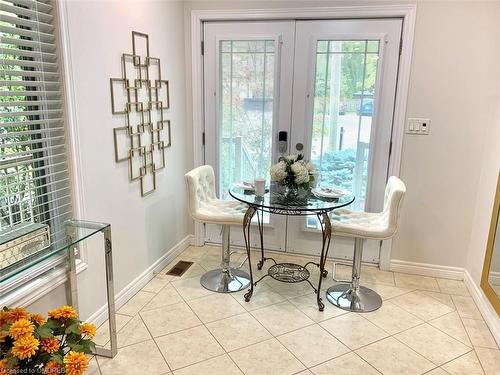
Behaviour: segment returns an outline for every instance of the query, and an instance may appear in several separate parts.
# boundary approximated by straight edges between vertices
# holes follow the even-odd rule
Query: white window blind
[[[71,191],[67,165],[61,86],[59,74],[57,49],[54,22],[53,3],[49,0],[0,0],[0,165],[0,231],[21,223],[30,222],[46,223],[53,225],[70,218],[72,211]]]

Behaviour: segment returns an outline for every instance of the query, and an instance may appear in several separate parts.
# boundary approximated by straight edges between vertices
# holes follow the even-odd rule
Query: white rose
[[[313,172],[315,169],[314,165],[310,162],[307,162],[306,165],[306,167],[309,172]]]
[[[290,155],[285,156],[285,158],[287,161],[291,161],[295,162],[297,158],[297,155],[292,154]]]
[[[287,175],[286,168],[286,164],[282,161],[281,161],[271,167],[270,172],[271,179],[274,181],[280,182],[284,180],[285,179]]]

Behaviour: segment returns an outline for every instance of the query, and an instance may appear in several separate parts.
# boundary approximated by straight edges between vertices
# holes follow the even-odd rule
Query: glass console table
[[[96,354],[108,357],[114,357],[117,352],[117,341],[115,311],[114,285],[112,255],[111,225],[106,223],[72,220],[67,220],[59,226],[50,227],[50,245],[42,250],[35,251],[10,264],[4,262],[0,269],[0,285],[5,283],[11,280],[17,276],[28,275],[31,268],[44,262],[49,262],[57,259],[65,255],[67,264],[69,285],[69,302],[78,312],[78,301],[75,247],[81,242],[99,233],[103,233],[106,275],[106,279],[108,310],[108,317],[110,336],[110,349],[99,347],[96,348]]]
[[[334,209],[350,205],[356,199],[351,193],[338,198],[323,198],[315,196],[310,190],[299,190],[291,194],[281,186],[271,185],[270,190],[260,197],[251,192],[238,188],[231,189],[229,193],[233,198],[248,205],[243,221],[243,230],[249,265],[251,283],[249,291],[244,295],[247,302],[251,299],[254,288],[259,281],[268,276],[278,281],[289,283],[308,282],[315,292],[319,311],[324,311],[324,304],[320,295],[322,280],[329,273],[324,269],[331,239],[332,231],[330,219],[328,214]],[[264,253],[263,236],[263,212],[280,215],[293,216],[302,216],[313,215],[317,217],[321,227],[322,241],[319,263],[309,262],[304,265],[289,263],[278,263],[272,258],[266,258]],[[255,214],[257,214],[257,220],[260,237],[261,253],[261,258],[257,265],[257,269],[261,270],[266,260],[272,260],[274,263],[263,277],[254,282],[251,264],[250,237],[250,225]],[[317,290],[309,281],[310,273],[306,266],[311,264],[318,266],[320,270],[320,275]]]

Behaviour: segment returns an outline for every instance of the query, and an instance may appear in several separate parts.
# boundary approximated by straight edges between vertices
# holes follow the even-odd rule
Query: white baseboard
[[[396,272],[411,274],[434,277],[458,280],[464,280],[464,268],[456,267],[445,266],[423,263],[412,262],[393,259],[390,262],[390,270]]]
[[[497,343],[500,347],[500,320],[498,315],[489,302],[486,296],[480,287],[475,283],[470,274],[466,269],[464,272],[464,281],[471,295],[479,309],[484,319]]]
[[[160,258],[119,292],[116,294],[115,301],[115,307],[117,311],[120,308],[152,279],[156,273],[162,270],[169,263],[177,257],[181,252],[194,243],[194,235],[188,235],[168,251]],[[99,308],[96,312],[89,317],[86,321],[90,322],[98,326],[107,320],[107,303]]]

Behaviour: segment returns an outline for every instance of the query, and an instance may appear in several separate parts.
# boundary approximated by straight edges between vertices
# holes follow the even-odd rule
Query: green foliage
[[[352,149],[341,150],[331,151],[324,153],[321,162],[321,168],[319,169],[321,182],[323,184],[332,186],[337,186],[347,190],[352,191],[354,187],[354,181],[356,161],[356,152]],[[363,176],[367,176],[367,171],[368,163],[364,162]],[[366,192],[366,178],[363,178],[362,192]],[[312,161],[316,165],[320,166],[320,160],[318,158]]]
[[[27,87],[15,84],[6,87],[13,93],[9,95],[0,96],[0,113],[8,113],[9,116],[0,118],[0,133],[2,137],[0,141],[1,150],[0,161],[4,163],[14,163],[21,158],[31,154],[33,149],[37,147],[36,139],[39,135],[27,133],[37,129],[37,125],[26,125],[21,123],[25,121],[36,120],[38,116],[26,115],[21,112],[37,110],[36,106],[4,104],[2,103],[27,101],[31,98],[25,94]],[[34,167],[32,163],[24,163],[20,165],[6,168],[0,168],[0,214],[1,226],[11,226],[22,221],[36,220],[38,212],[36,197],[37,180],[35,178]],[[28,71],[36,69],[16,65],[17,56],[3,53],[0,56],[1,63],[0,67],[3,71],[24,70]],[[28,81],[34,79],[26,77],[9,74],[2,74],[0,80],[11,81]],[[21,36],[2,32],[2,36],[14,39]],[[2,44],[6,48],[17,49],[18,45]],[[29,94],[34,97],[36,91]],[[20,124],[12,126],[14,122]]]
[[[62,365],[64,357],[71,351],[89,354],[95,353],[96,348],[92,338],[95,333],[95,328],[90,325],[83,326],[81,321],[76,318],[64,317],[68,316],[60,313],[54,318],[48,318],[44,323],[23,309],[17,309],[16,314],[10,314],[8,309],[4,308],[0,313],[0,319],[6,323],[1,327],[0,334],[4,339],[0,344],[0,360],[7,359],[7,369],[25,370],[32,371],[23,373],[39,373],[49,361],[54,361]],[[34,330],[21,333],[13,334],[11,329],[14,324],[24,320],[29,320]],[[33,345],[34,353],[27,352],[19,354],[19,348],[15,348],[16,340],[30,340]],[[57,345],[44,346],[48,342],[42,343],[42,339],[52,339]],[[18,324],[17,329],[27,326],[25,322]],[[72,308],[64,306],[67,311]]]

